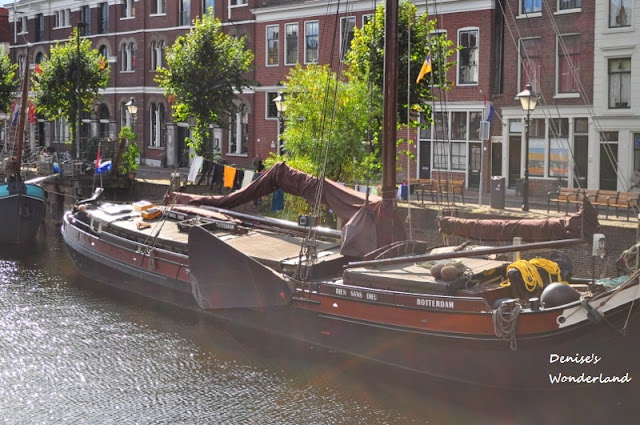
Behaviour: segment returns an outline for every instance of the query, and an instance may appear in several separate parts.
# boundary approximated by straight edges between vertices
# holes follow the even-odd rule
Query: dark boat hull
[[[182,272],[188,273],[187,257],[183,255],[163,259],[175,265],[175,278],[167,276],[160,261],[163,257],[159,254],[154,268],[139,253],[139,249],[132,247],[128,253],[114,253],[107,255],[95,251],[98,238],[65,223],[62,232],[71,257],[82,274],[106,285],[179,306],[228,322],[241,328],[249,328],[304,344],[340,352],[384,366],[403,369],[418,379],[423,379],[425,375],[444,380],[489,387],[515,389],[565,389],[571,386],[589,386],[589,383],[571,382],[577,380],[597,381],[611,379],[623,381],[633,377],[636,369],[632,354],[640,350],[637,313],[631,316],[626,337],[619,335],[609,326],[582,323],[551,333],[519,338],[516,351],[511,349],[509,342],[491,335],[475,336],[443,331],[423,330],[365,319],[357,313],[359,309],[377,310],[380,317],[392,310],[364,302],[331,296],[325,291],[298,294],[287,306],[256,309],[237,308],[233,309],[202,310],[195,303],[189,281]],[[418,310],[410,313],[422,317],[424,321],[455,320],[455,312],[422,312]],[[628,309],[622,308],[608,317],[614,326],[620,327],[627,318]],[[560,362],[559,356],[572,356],[572,362]],[[125,260],[133,256],[139,266],[132,266]],[[122,250],[113,240],[109,249]],[[477,321],[484,320],[481,314],[475,314]]]
[[[45,216],[45,194],[43,189],[39,186],[31,184],[23,184],[18,192],[15,184],[9,183],[7,184],[0,184],[0,224],[0,244],[16,245],[20,245],[28,243],[34,240]]]

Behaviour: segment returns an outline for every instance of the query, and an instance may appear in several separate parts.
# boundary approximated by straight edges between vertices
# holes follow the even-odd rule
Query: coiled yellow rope
[[[541,258],[535,258],[530,260],[519,260],[508,265],[506,270],[507,272],[513,269],[517,269],[520,273],[524,282],[525,287],[528,292],[534,292],[537,287],[544,288],[544,282],[539,272],[539,268],[545,270],[548,274],[549,282],[562,282],[560,269],[557,263],[547,259]],[[501,283],[501,286],[510,286],[510,282],[508,280]]]

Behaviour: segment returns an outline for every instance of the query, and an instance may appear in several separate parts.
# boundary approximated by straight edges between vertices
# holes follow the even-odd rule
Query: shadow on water
[[[299,418],[304,418],[306,423],[351,423],[424,424],[478,424],[621,423],[635,423],[640,410],[636,397],[640,392],[639,382],[635,380],[628,384],[612,384],[549,392],[520,392],[491,390],[449,383],[422,377],[362,361],[356,358],[322,350],[242,329],[197,314],[109,288],[81,277],[68,259],[57,228],[48,226],[35,243],[27,248],[0,250],[1,258],[14,259],[28,267],[43,268],[62,277],[68,286],[77,291],[78,299],[103,299],[119,312],[119,319],[161,334],[179,334],[180,339],[192,342],[197,346],[203,362],[257,372],[254,379],[278,381],[285,388],[268,407],[248,406],[260,414],[272,415],[277,419],[257,421],[263,423],[300,423]],[[241,379],[263,392],[273,388],[263,382],[256,382],[227,368],[219,369],[212,366],[208,373],[219,385],[233,387]],[[215,402],[235,403],[231,398]],[[302,412],[286,413],[300,408],[307,409]],[[185,375],[180,378],[188,381],[194,377]],[[331,408],[340,412],[330,414]]]

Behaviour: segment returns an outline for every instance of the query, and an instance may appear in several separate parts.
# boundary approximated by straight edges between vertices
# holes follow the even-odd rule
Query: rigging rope
[[[499,305],[497,309],[493,311],[493,322],[495,335],[498,337],[509,341],[511,350],[517,350],[516,332],[517,320],[522,309],[521,304],[516,302],[512,303],[508,302],[504,302]],[[514,306],[511,308],[511,303]]]

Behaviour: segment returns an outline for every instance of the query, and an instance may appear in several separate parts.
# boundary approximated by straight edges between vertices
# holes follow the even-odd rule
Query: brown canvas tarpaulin
[[[284,192],[302,197],[312,205],[316,202],[318,193],[320,193],[320,202],[326,205],[339,217],[345,221],[349,221],[365,204],[366,195],[328,179],[321,180],[304,172],[291,168],[283,162],[275,165],[247,186],[237,191],[224,196],[210,196],[189,194],[174,192],[167,196],[167,204],[206,205],[227,209],[231,209],[268,195],[281,188]],[[351,250],[345,255],[362,256],[369,251],[379,247],[379,245],[369,247],[370,243],[375,240],[377,244],[384,244],[405,239],[405,233],[402,221],[399,217],[394,202],[387,202],[383,203],[380,197],[370,195],[367,208],[374,211],[375,220],[359,220],[357,224],[351,224],[348,237],[343,237],[343,242],[348,243],[348,239],[361,237],[366,232],[371,232],[373,226],[376,230],[376,238],[368,238],[369,242],[364,244],[357,244],[360,248]]]

